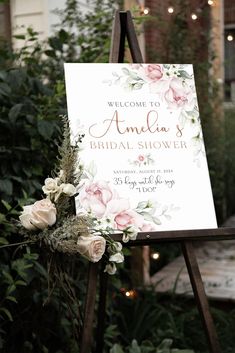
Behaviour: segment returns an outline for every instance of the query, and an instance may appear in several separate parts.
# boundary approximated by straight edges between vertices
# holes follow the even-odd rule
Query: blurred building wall
[[[25,34],[27,27],[31,27],[38,33],[41,40],[45,39],[53,33],[54,26],[59,23],[59,16],[53,11],[56,9],[62,10],[65,8],[66,0],[9,0],[8,4],[0,5],[0,33],[5,37],[11,37],[11,33],[13,35]],[[91,8],[91,4],[85,0],[77,1],[81,11],[84,12]],[[19,41],[13,39],[13,44],[16,49],[24,45],[23,41]]]

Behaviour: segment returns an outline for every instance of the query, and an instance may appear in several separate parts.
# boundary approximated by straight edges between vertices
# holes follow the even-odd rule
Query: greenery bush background
[[[13,222],[9,223],[10,219],[18,216],[21,206],[41,196],[41,186],[56,162],[57,148],[61,134],[60,114],[66,113],[65,91],[63,77],[63,62],[108,62],[111,26],[115,6],[112,1],[93,0],[94,10],[85,15],[81,14],[76,0],[67,0],[67,10],[60,13],[61,19],[60,27],[55,29],[55,35],[45,43],[38,42],[37,35],[32,29],[28,29],[26,36],[18,36],[25,44],[20,51],[13,51],[3,40],[0,47],[0,226],[0,246],[7,246],[0,249],[0,351],[4,353],[32,352],[69,353],[78,352],[78,338],[82,320],[82,308],[85,289],[85,275],[87,266],[82,259],[68,259],[61,255],[61,262],[66,270],[64,278],[56,278],[62,285],[54,288],[52,294],[47,269],[48,264],[45,250],[27,246],[11,247],[10,244],[20,241]],[[201,336],[202,330],[197,312],[192,301],[173,297],[157,297],[153,289],[141,289],[134,300],[127,299],[120,291],[120,287],[131,285],[127,265],[120,274],[121,281],[117,277],[110,282],[107,328],[105,336],[105,348],[113,353],[129,352],[134,353],[160,352],[159,347],[163,339],[170,338],[174,340],[172,347],[190,347],[201,353],[206,352],[206,345]],[[208,148],[208,155],[219,219],[223,221],[222,208],[225,193],[227,202],[227,216],[235,212],[234,190],[235,186],[235,153],[233,110],[225,113],[225,139],[210,129],[214,117],[212,99],[217,89],[213,86],[208,102],[201,104],[201,112]],[[196,38],[191,38],[184,17],[185,0],[178,0],[182,10],[173,24],[174,37],[168,36],[166,43],[172,49],[168,58],[153,52],[153,61],[190,62],[199,63]],[[223,343],[223,352],[230,353],[234,352],[234,345],[232,334],[235,324],[234,311],[228,316],[226,307],[222,312],[217,304],[214,313],[219,333]],[[198,66],[196,71],[199,96],[208,89],[208,83],[203,78],[210,65],[206,62]],[[195,44],[194,50],[185,52],[178,49],[177,43],[185,41],[185,48],[189,39]],[[173,247],[169,253],[163,251],[164,259],[162,265],[177,252]],[[225,151],[225,174],[220,167],[221,155],[217,151]],[[65,280],[71,283],[70,291],[63,287]],[[151,21],[161,21],[161,19],[152,17]],[[170,344],[163,352],[170,352]]]

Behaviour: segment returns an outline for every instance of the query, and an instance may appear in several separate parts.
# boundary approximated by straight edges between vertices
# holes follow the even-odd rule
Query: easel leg
[[[182,248],[190,279],[196,301],[198,309],[202,319],[205,329],[209,345],[210,351],[212,353],[221,353],[221,349],[219,344],[217,335],[213,320],[211,315],[208,301],[205,292],[204,287],[198,265],[197,261],[192,242],[188,241],[184,241],[186,242],[182,242]]]
[[[92,334],[93,329],[94,315],[95,311],[96,291],[97,285],[97,281],[99,266],[97,263],[89,263],[89,271],[88,276],[87,293],[85,306],[85,310],[83,328],[81,346],[80,353],[90,353],[91,351],[93,332]]]
[[[107,291],[108,279],[108,274],[104,272],[103,271],[103,267],[102,267],[100,275],[100,285],[99,296],[98,317],[97,327],[96,338],[96,348],[95,352],[98,353],[103,353],[104,339],[105,326],[106,308]]]

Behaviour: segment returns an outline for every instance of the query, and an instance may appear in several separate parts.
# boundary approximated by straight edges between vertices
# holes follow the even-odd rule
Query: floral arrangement
[[[147,87],[149,92],[155,95],[166,105],[167,109],[180,111],[179,118],[179,127],[184,128],[187,124],[192,130],[191,144],[194,150],[194,159],[198,166],[200,167],[199,155],[206,157],[203,143],[203,139],[195,89],[193,75],[188,72],[188,64],[129,64],[128,67],[122,67],[120,72],[112,72],[113,77],[103,82],[110,86],[115,85],[119,85],[126,91],[132,91],[141,90],[145,87]]]
[[[92,262],[97,262],[104,256],[106,261],[105,272],[113,275],[116,271],[116,264],[122,263],[124,260],[122,249],[122,244],[113,240],[111,236],[114,230],[108,222],[105,226],[100,220],[91,213],[81,213],[75,216],[74,201],[83,173],[83,167],[78,164],[78,155],[83,136],[85,135],[79,135],[75,145],[71,147],[70,138],[70,130],[67,118],[63,117],[64,121],[64,127],[63,142],[59,150],[59,163],[58,170],[54,172],[54,177],[46,178],[42,190],[44,194],[44,198],[30,205],[24,206],[20,218],[20,231],[29,241],[42,243],[48,247],[53,252],[57,251],[69,254],[79,254],[86,258]],[[130,224],[122,229],[124,242],[136,239],[138,229],[134,226]],[[107,194],[99,195],[99,199],[107,197]],[[95,190],[99,193],[99,189]]]

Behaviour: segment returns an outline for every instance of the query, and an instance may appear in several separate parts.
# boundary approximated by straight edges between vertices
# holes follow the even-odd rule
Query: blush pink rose
[[[85,257],[90,261],[95,263],[99,261],[102,257],[105,251],[106,244],[106,240],[101,236],[97,235],[92,235],[90,236],[79,236],[78,239],[77,244],[79,253]]]
[[[111,200],[107,203],[106,210],[106,211],[104,215],[106,217],[110,217],[112,220],[118,214],[124,211],[124,210],[128,210],[130,207],[129,199],[119,198],[116,196]]]
[[[136,226],[137,228],[141,228],[143,224],[143,217],[139,214],[133,210],[129,209],[127,210],[125,210],[117,214],[114,218],[114,220],[116,228],[122,230],[132,225]]]
[[[192,89],[180,79],[176,78],[172,78],[174,79],[170,80],[168,89],[165,92],[164,97],[167,103],[169,108],[171,109],[183,107],[185,108],[192,109],[194,104],[194,98]]]
[[[19,218],[21,223],[26,229],[31,230],[38,230],[38,229],[42,230],[46,228],[55,224],[56,222],[56,209],[54,204],[48,199],[42,199],[44,200],[36,201],[34,204],[26,206],[23,207],[23,211],[20,217]]]
[[[152,81],[157,81],[161,79],[163,75],[162,69],[161,65],[157,64],[150,64],[145,67],[145,73],[146,77]]]
[[[79,198],[82,207],[83,207],[88,211],[93,213],[96,217],[101,218],[105,213],[107,205],[109,202],[114,196],[114,195],[107,182],[103,181],[99,181],[91,183],[92,182],[85,186],[80,193]]]

